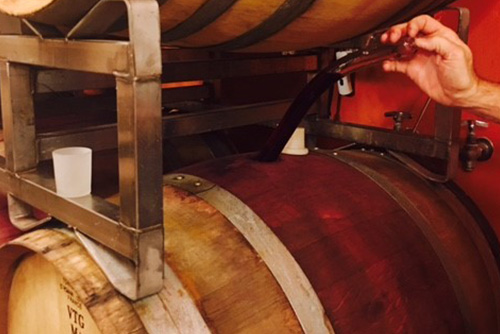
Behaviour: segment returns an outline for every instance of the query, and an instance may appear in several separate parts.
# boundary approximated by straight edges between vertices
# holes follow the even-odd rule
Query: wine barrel
[[[0,334],[11,333],[232,333],[495,333],[499,331],[500,277],[494,249],[497,242],[494,236],[485,234],[489,227],[471,216],[467,208],[447,187],[423,180],[387,157],[367,152],[342,152],[328,155],[314,154],[299,157],[284,156],[277,163],[259,163],[247,155],[226,158],[189,167],[178,173],[165,176],[164,198],[165,246],[165,285],[159,294],[131,303],[115,291],[85,250],[71,233],[63,230],[39,230],[22,236],[0,249],[0,330]]]
[[[170,0],[160,1],[161,25],[163,33],[162,40],[166,44],[185,47],[210,47],[223,50],[239,50],[260,52],[300,50],[334,43],[366,32],[382,24],[392,23],[442,6],[452,0],[378,0],[374,1],[364,0]],[[75,1],[69,0],[50,0],[36,1],[14,0],[0,0],[0,12],[47,24],[68,28],[75,24],[98,0]],[[121,26],[110,22],[109,26]]]

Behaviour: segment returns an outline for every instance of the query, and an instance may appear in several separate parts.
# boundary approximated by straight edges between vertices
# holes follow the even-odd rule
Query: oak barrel
[[[116,292],[71,232],[62,230],[44,229],[23,235],[0,249],[0,330],[1,334],[14,333],[259,333],[499,333],[500,277],[493,245],[497,241],[490,235],[486,237],[487,226],[473,218],[466,207],[446,186],[426,182],[389,158],[375,153],[352,151],[333,154],[312,154],[300,157],[284,156],[277,163],[258,163],[248,155],[226,158],[189,167],[177,173],[165,176],[164,199],[165,211],[165,288],[157,295],[132,303]]]
[[[189,47],[207,46],[223,50],[268,51],[285,51],[305,49],[329,44],[354,37],[381,25],[403,20],[420,13],[436,9],[452,1],[448,0],[285,0],[165,0],[160,2],[160,20],[163,33],[162,38],[163,42],[170,45]],[[69,28],[78,22],[95,4],[98,0],[82,0],[78,1],[68,0],[0,0],[0,12],[59,27]],[[115,28],[121,25],[111,22],[107,25]],[[119,10],[114,3],[110,11]]]

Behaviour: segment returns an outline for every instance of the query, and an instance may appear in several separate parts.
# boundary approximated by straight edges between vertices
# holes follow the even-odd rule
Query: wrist
[[[461,106],[462,107],[471,111],[479,115],[500,123],[500,85],[484,80],[478,79],[477,84],[475,88]]]
[[[482,99],[481,98],[485,93],[485,82],[476,76],[474,76],[471,83],[470,87],[459,94],[458,94],[455,105],[458,107],[469,109],[479,108],[478,102],[479,104]]]

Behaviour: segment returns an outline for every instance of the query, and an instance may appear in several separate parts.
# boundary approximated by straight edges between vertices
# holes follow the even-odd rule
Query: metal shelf
[[[162,68],[160,38],[159,9],[156,0],[103,0],[80,21],[65,39],[45,39],[39,32],[37,37],[25,36],[0,36],[0,55],[1,91],[3,122],[6,157],[3,165],[0,169],[0,181],[3,189],[9,193],[9,210],[19,212],[16,208],[26,207],[26,203],[46,211],[130,260],[129,270],[132,274],[133,279],[116,287],[130,298],[135,300],[157,292],[163,287],[163,239],[161,146],[162,140],[161,83]],[[78,199],[64,199],[55,194],[53,179],[38,168],[39,159],[47,157],[38,152],[31,78],[35,66],[111,75],[115,78],[117,93],[117,133],[119,168],[120,208],[92,195]],[[105,6],[121,4],[128,15],[129,41],[89,40],[73,40],[92,30],[88,27],[97,26]],[[36,219],[29,217],[29,210],[25,210],[24,222],[32,220],[31,226],[36,225]]]
[[[162,117],[162,135],[163,139],[203,133],[265,122],[271,120],[278,120],[283,116],[291,102],[288,100],[246,105],[235,107],[217,107],[196,112],[168,115]],[[51,151],[66,146],[87,146],[96,151],[118,148],[117,135],[117,124],[107,124],[72,130],[63,130],[37,134],[37,140],[38,154],[39,160],[51,160]]]
[[[212,59],[208,52],[185,51],[172,49],[162,49],[160,41],[160,20],[157,0],[102,0],[63,38],[44,37],[35,24],[22,20],[36,35],[0,35],[0,67],[2,118],[5,149],[5,159],[0,159],[0,187],[9,194],[9,211],[14,225],[27,230],[44,223],[34,217],[32,207],[42,210],[110,249],[109,251],[82,236],[82,241],[118,290],[131,299],[136,300],[158,292],[163,287],[163,269],[162,160],[162,139],[170,137],[201,133],[273,120],[281,118],[291,101],[278,101],[231,107],[217,107],[194,113],[162,115],[162,99],[172,102],[180,101],[188,96],[201,99],[207,97],[209,86],[194,87],[162,92],[161,83],[189,80],[205,80],[284,73],[318,71],[320,60],[317,54],[246,56],[237,56]],[[77,146],[89,146],[96,151],[118,148],[120,207],[93,195],[72,200],[56,195],[52,169],[45,161],[51,159],[51,152],[58,147]],[[104,96],[105,104],[117,112],[117,123],[77,129],[37,133],[35,127],[35,106],[50,109],[50,101],[34,103],[33,94],[116,87],[116,98]],[[109,13],[128,16],[129,40],[90,40],[85,37],[98,35],[107,28],[102,22],[110,22]],[[69,108],[80,102],[75,98],[66,98],[61,105]]]
[[[45,222],[36,220],[32,212],[32,206],[45,211],[111,250],[107,251],[83,235],[81,239],[117,289],[130,299],[136,300],[158,292],[163,286],[164,250],[162,202],[162,139],[170,137],[200,133],[280,119],[290,104],[288,100],[229,107],[218,107],[193,113],[162,115],[162,98],[176,103],[187,96],[201,99],[206,98],[208,87],[181,88],[174,94],[162,92],[162,83],[189,80],[205,80],[299,72],[313,73],[323,67],[331,56],[328,51],[322,54],[239,56],[212,59],[207,51],[200,51],[201,57],[191,57],[195,52],[186,50],[191,56],[183,59],[183,51],[162,49],[160,41],[160,18],[157,0],[102,0],[63,38],[45,38],[36,26],[24,21],[37,36],[0,35],[0,66],[2,117],[6,159],[0,159],[0,187],[9,194],[9,210],[13,224],[27,230]],[[326,95],[315,109],[318,116],[305,122],[312,135],[324,135],[436,157],[447,161],[446,178],[453,175],[458,146],[456,142],[460,121],[459,113],[443,110],[436,112],[436,132],[434,138],[424,138],[335,123],[329,120],[328,99]],[[53,149],[77,145],[88,146],[96,151],[118,148],[120,207],[112,204],[99,197],[91,195],[76,199],[65,199],[56,194],[52,172],[43,161],[50,160]],[[32,94],[92,88],[105,88],[116,87],[116,98],[105,100],[117,114],[116,123],[72,130],[60,130],[47,133],[37,133],[35,127],[35,104]],[[127,14],[129,41],[84,39],[104,32],[112,20],[110,14],[117,18]],[[68,107],[79,103],[75,98],[65,102]]]

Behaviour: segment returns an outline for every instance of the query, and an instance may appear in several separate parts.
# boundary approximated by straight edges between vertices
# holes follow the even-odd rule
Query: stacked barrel
[[[0,287],[0,333],[20,334],[25,333],[229,333],[497,333],[499,329],[500,277],[491,235],[484,235],[485,229],[447,187],[424,181],[397,163],[377,154],[347,152],[333,156],[311,155],[300,157],[284,157],[277,163],[260,163],[247,156],[233,157],[197,165],[165,177],[164,198],[165,256],[165,283],[161,293],[136,302],[130,302],[116,292],[98,267],[72,233],[64,230],[42,229],[22,236],[0,249],[0,277],[4,278]]]
[[[348,39],[382,25],[396,22],[420,13],[438,8],[451,0],[379,0],[375,1],[363,0],[166,0],[160,0],[160,7],[163,44],[186,47],[207,47],[220,50],[239,50],[255,52],[284,51],[299,50],[326,45]],[[70,0],[50,0],[36,1],[14,0],[0,0],[0,12],[28,19],[32,21],[55,26],[64,31],[76,24],[95,4],[97,0],[74,1]],[[116,22],[108,22],[110,33],[118,31],[125,27],[125,20],[121,18]]]
[[[500,281],[498,241],[487,222],[472,216],[465,202],[445,186],[426,181],[391,159],[376,153],[349,151],[327,155],[285,156],[275,163],[259,163],[249,155],[235,156],[192,166],[164,178],[165,281],[163,289],[157,294],[135,302],[129,301],[116,291],[75,235],[67,229],[41,229],[10,240],[17,233],[8,223],[5,203],[1,206],[6,227],[0,229],[0,243],[11,240],[0,249],[0,334],[127,333],[217,333],[221,334],[266,333],[354,334],[373,333],[498,333],[500,329]],[[174,46],[262,52],[298,50],[335,43],[416,14],[437,8],[449,1],[413,0],[159,0],[163,43]],[[38,1],[0,0],[0,11],[67,31],[89,11],[98,1],[48,0]],[[124,34],[124,20],[116,15],[117,21],[110,23],[106,35]]]

